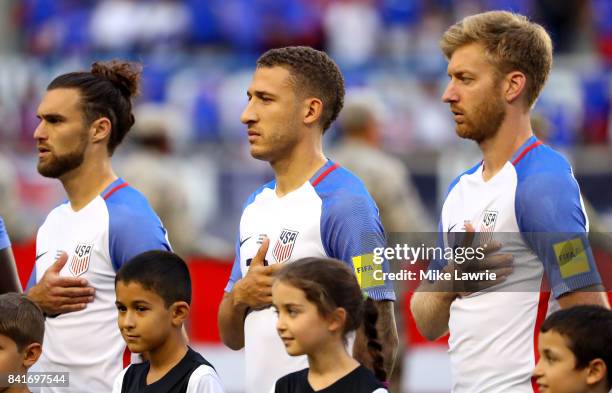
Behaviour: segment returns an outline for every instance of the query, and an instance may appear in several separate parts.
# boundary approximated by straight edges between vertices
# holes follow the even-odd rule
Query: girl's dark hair
[[[101,117],[107,117],[111,123],[111,133],[108,143],[109,155],[112,155],[134,123],[134,117],[132,113],[132,98],[138,95],[141,70],[141,64],[117,60],[106,62],[96,62],[92,64],[90,72],[72,72],[58,76],[48,85],[47,90],[62,88],[74,88],[79,90],[84,119],[87,126]]]
[[[365,335],[368,340],[367,347],[373,361],[373,370],[377,378],[382,381],[386,380],[386,373],[383,367],[382,347],[377,337],[376,322],[378,318],[378,311],[371,298],[364,300],[364,296],[353,271],[342,262],[334,259],[322,258],[305,258],[289,264],[278,273],[276,279],[302,290],[309,301],[315,304],[321,316],[328,317],[336,308],[345,308],[347,317],[343,332],[345,336],[349,332],[356,330],[363,325]]]

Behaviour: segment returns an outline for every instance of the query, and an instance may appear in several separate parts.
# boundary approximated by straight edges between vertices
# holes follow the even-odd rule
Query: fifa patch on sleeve
[[[384,285],[382,265],[374,263],[373,253],[354,257],[353,256],[352,260],[355,273],[359,284],[363,290]],[[380,278],[378,280],[374,277]],[[378,273],[374,273],[378,271]]]
[[[582,239],[580,237],[554,244],[553,247],[557,261],[559,265],[561,276],[563,278],[568,278],[581,273],[585,273],[590,271],[590,267]]]

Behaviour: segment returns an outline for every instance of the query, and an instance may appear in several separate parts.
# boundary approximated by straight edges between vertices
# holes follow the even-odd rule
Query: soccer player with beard
[[[37,234],[35,265],[27,287],[27,296],[41,307],[46,316],[45,329],[45,347],[37,366],[40,371],[69,372],[70,392],[111,392],[113,379],[122,370],[125,345],[117,328],[114,286],[115,272],[133,256],[149,250],[170,250],[165,229],[145,198],[115,174],[111,164],[111,156],[133,124],[132,98],[138,91],[140,69],[136,64],[118,61],[94,63],[90,72],[73,72],[59,76],[50,83],[37,111],[40,122],[34,133],[39,153],[38,170],[43,176],[60,179],[69,199],[50,212]],[[58,388],[44,388],[44,391],[66,391]]]
[[[453,392],[533,392],[529,377],[536,361],[534,343],[540,321],[538,317],[541,284],[545,274],[552,291],[551,306],[565,308],[579,304],[608,305],[587,239],[588,221],[582,205],[578,185],[565,158],[535,138],[530,125],[530,111],[546,80],[552,65],[552,43],[545,30],[523,16],[501,11],[492,11],[468,17],[447,29],[441,41],[441,48],[448,60],[448,73],[450,80],[442,98],[453,112],[458,136],[476,141],[483,154],[483,160],[456,178],[450,186],[442,211],[439,230],[445,246],[453,246],[456,232],[489,232],[487,256],[482,266],[498,269],[502,278],[492,282],[475,282],[468,288],[457,286],[448,291],[445,282],[423,282],[410,303],[419,330],[432,341],[450,331],[449,343],[452,372]],[[434,262],[431,268],[451,271],[458,267],[450,260],[447,264]],[[521,234],[513,237],[502,236],[501,232]],[[481,290],[495,284],[489,291]]]

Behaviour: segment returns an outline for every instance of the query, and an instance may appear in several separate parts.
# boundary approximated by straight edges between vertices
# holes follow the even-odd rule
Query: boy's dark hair
[[[306,46],[293,46],[268,50],[257,61],[257,67],[269,67],[280,66],[286,68],[290,72],[294,88],[299,95],[309,95],[319,98],[323,103],[323,110],[320,120],[324,133],[340,113],[344,103],[345,90],[343,77],[336,63],[325,53]]]
[[[72,72],[58,76],[48,85],[47,90],[51,90],[59,88],[74,88],[79,90],[85,124],[89,125],[94,121],[102,117],[107,117],[111,123],[111,132],[108,143],[109,155],[112,155],[134,123],[135,119],[132,113],[132,98],[139,93],[139,87],[140,75],[142,70],[140,64],[116,60],[106,62],[93,62],[90,72]]]
[[[19,351],[23,351],[25,347],[33,343],[43,344],[45,318],[40,308],[23,294],[13,293],[0,294],[0,334],[8,337],[15,342]]]
[[[302,290],[309,301],[315,304],[320,314],[325,317],[332,313],[337,308],[344,308],[346,312],[346,320],[344,328],[344,334],[363,326],[365,334],[368,340],[367,345],[369,353],[373,361],[373,367],[376,377],[381,381],[386,381],[387,377],[383,365],[382,347],[377,337],[376,322],[378,318],[378,311],[371,298],[364,301],[364,296],[354,273],[343,262],[334,259],[309,257],[301,259],[286,266],[278,273],[276,279]]]
[[[170,307],[174,302],[181,301],[191,304],[191,281],[189,271],[187,265],[184,260],[174,253],[165,251],[147,251],[134,257],[122,266],[117,273],[115,280],[115,287],[119,281],[128,284],[132,282],[139,284],[145,289],[155,293],[163,299],[166,307]]]
[[[611,389],[612,385],[612,311],[600,306],[590,305],[581,305],[558,311],[552,314],[545,320],[540,329],[542,333],[553,331],[565,337],[570,349],[576,357],[576,369],[583,369],[593,360],[598,358],[603,360],[607,368],[607,388]]]

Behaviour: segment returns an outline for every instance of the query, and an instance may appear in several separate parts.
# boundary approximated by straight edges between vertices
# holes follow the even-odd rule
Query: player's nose
[[[452,82],[449,82],[445,90],[442,95],[441,100],[445,103],[457,102],[458,100],[458,95],[454,86]]]
[[[243,124],[249,124],[257,121],[257,116],[252,104],[252,100],[250,100],[247,104],[241,115],[240,120]]]
[[[45,122],[41,121],[40,121],[33,133],[33,138],[36,140],[46,139],[48,136],[46,129],[43,123]]]

